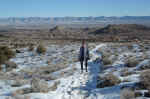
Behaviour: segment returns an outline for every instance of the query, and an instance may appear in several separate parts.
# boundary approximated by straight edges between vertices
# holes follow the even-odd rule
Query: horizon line
[[[131,16],[133,15],[129,16],[131,15],[127,15],[125,16],[16,16],[4,17],[0,17],[1,18],[64,18],[69,17],[67,18],[76,17],[74,18],[79,17],[91,17],[95,18],[96,17],[118,17],[116,18],[123,17],[150,17],[150,16],[143,15],[139,16],[133,16],[135,15]]]

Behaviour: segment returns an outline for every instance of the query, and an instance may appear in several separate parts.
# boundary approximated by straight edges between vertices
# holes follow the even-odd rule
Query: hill
[[[106,25],[108,26],[102,28],[98,28],[95,30],[91,32],[88,33],[91,35],[95,35],[95,37],[101,39],[103,41],[118,41],[118,40],[121,41],[132,41],[137,39],[140,40],[146,40],[150,39],[149,34],[150,36],[150,28],[146,26],[137,24],[114,24],[110,25]],[[117,37],[117,40],[116,39]]]
[[[150,16],[131,16],[115,17],[116,16],[112,17],[99,16],[97,17],[14,17],[4,18],[0,18],[0,25],[10,25],[14,26],[15,25],[20,25],[18,26],[23,25],[27,26],[29,25],[33,26],[42,25],[59,24],[72,24],[70,25],[77,24],[90,24],[88,23],[93,24],[145,24],[150,26]]]
[[[118,33],[116,34],[123,33],[127,33],[137,31],[149,31],[150,29],[150,28],[143,25],[133,24],[118,24],[120,25],[112,24],[114,25],[109,25],[103,28],[99,29],[95,30],[97,31],[92,32],[92,34],[115,34]]]

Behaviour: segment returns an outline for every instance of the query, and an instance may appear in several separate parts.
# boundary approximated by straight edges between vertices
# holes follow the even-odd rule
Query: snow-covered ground
[[[99,99],[103,97],[103,95],[99,95],[99,96],[95,94],[98,92],[94,91],[96,88],[97,78],[100,71],[100,67],[101,63],[99,62],[94,62],[95,59],[101,56],[99,54],[98,56],[95,52],[96,49],[105,45],[100,45],[98,46],[90,52],[92,55],[92,57],[88,64],[88,72],[81,73],[80,70],[80,64],[78,61],[75,65],[75,66],[77,69],[74,74],[66,78],[61,78],[60,80],[60,84],[57,89],[57,90],[53,92],[49,92],[48,94],[31,94],[32,98],[33,99],[39,98],[42,99]]]
[[[120,94],[122,85],[123,86],[134,86],[135,83],[139,81],[139,75],[140,74],[136,73],[126,76],[121,76],[121,70],[124,69],[125,62],[124,61],[128,56],[132,55],[136,55],[136,57],[138,57],[142,56],[140,49],[137,45],[133,45],[133,49],[134,53],[133,52],[129,52],[125,48],[118,48],[117,50],[119,54],[117,59],[113,62],[112,67],[104,70],[100,69],[103,67],[102,56],[100,52],[97,50],[102,49],[104,50],[108,48],[107,44],[94,44],[95,46],[90,52],[91,57],[88,63],[88,72],[81,73],[80,68],[80,63],[76,61],[78,50],[79,52],[79,45],[68,45],[63,47],[59,47],[55,45],[47,46],[48,50],[46,54],[47,55],[39,55],[34,52],[28,52],[27,49],[22,49],[23,53],[21,53],[17,54],[16,58],[11,59],[11,61],[13,61],[18,64],[18,68],[13,70],[15,72],[20,72],[22,69],[27,68],[41,67],[47,66],[51,64],[55,64],[63,62],[64,63],[68,66],[58,71],[51,73],[51,75],[53,75],[57,77],[57,79],[53,80],[47,81],[49,85],[54,82],[59,81],[59,83],[57,86],[56,90],[52,91],[50,91],[47,93],[30,93],[23,95],[18,95],[19,99],[26,99],[27,96],[30,99],[120,99]],[[31,86],[29,83],[24,85],[20,87],[12,87],[10,86],[11,84],[10,80],[0,80],[0,99],[14,99],[14,97],[11,97],[12,93],[13,92],[18,89],[26,88],[30,88]],[[100,75],[104,75],[110,72],[117,76],[122,82],[119,84],[114,86],[102,88],[97,88],[97,84],[98,78]],[[128,71],[132,72],[139,69],[144,64],[149,61],[145,60],[135,67],[129,69]],[[71,71],[70,75],[64,76],[59,76],[57,75],[61,75],[61,72],[64,72],[69,71],[73,68],[75,68],[74,71]],[[125,80],[130,82],[124,82]],[[66,60],[67,60],[67,64],[66,64]],[[121,51],[124,50],[125,49],[125,51]],[[65,64],[60,64],[63,65]]]

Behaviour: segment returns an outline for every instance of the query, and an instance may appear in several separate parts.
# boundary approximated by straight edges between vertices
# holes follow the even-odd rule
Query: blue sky
[[[54,17],[73,16],[150,16],[150,0],[0,0],[0,17],[43,17]]]

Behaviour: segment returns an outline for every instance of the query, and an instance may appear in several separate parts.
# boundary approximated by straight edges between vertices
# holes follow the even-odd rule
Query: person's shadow
[[[95,90],[96,88],[97,78],[99,74],[101,65],[102,64],[101,60],[96,60],[98,61],[94,61],[88,62],[88,72],[89,78],[87,79],[89,79],[86,83],[85,85],[80,85],[82,86],[72,88],[72,90],[76,90],[87,91],[88,92],[88,96],[94,88]]]
[[[97,88],[97,79],[100,73],[101,68],[103,65],[101,60],[97,60],[99,61],[93,61],[88,63],[88,70],[89,76],[88,80],[85,85],[80,84],[82,85],[78,87],[74,87],[73,86],[72,91],[76,90],[85,91],[87,92],[85,96],[86,96],[85,98],[91,95],[93,95],[96,97],[93,99],[98,99],[97,93],[98,94],[103,95],[105,98],[105,96],[110,97],[107,99],[118,99],[121,97],[117,94],[120,94],[120,88],[123,86],[134,86],[134,83],[129,83],[121,84],[114,86],[102,88]]]

